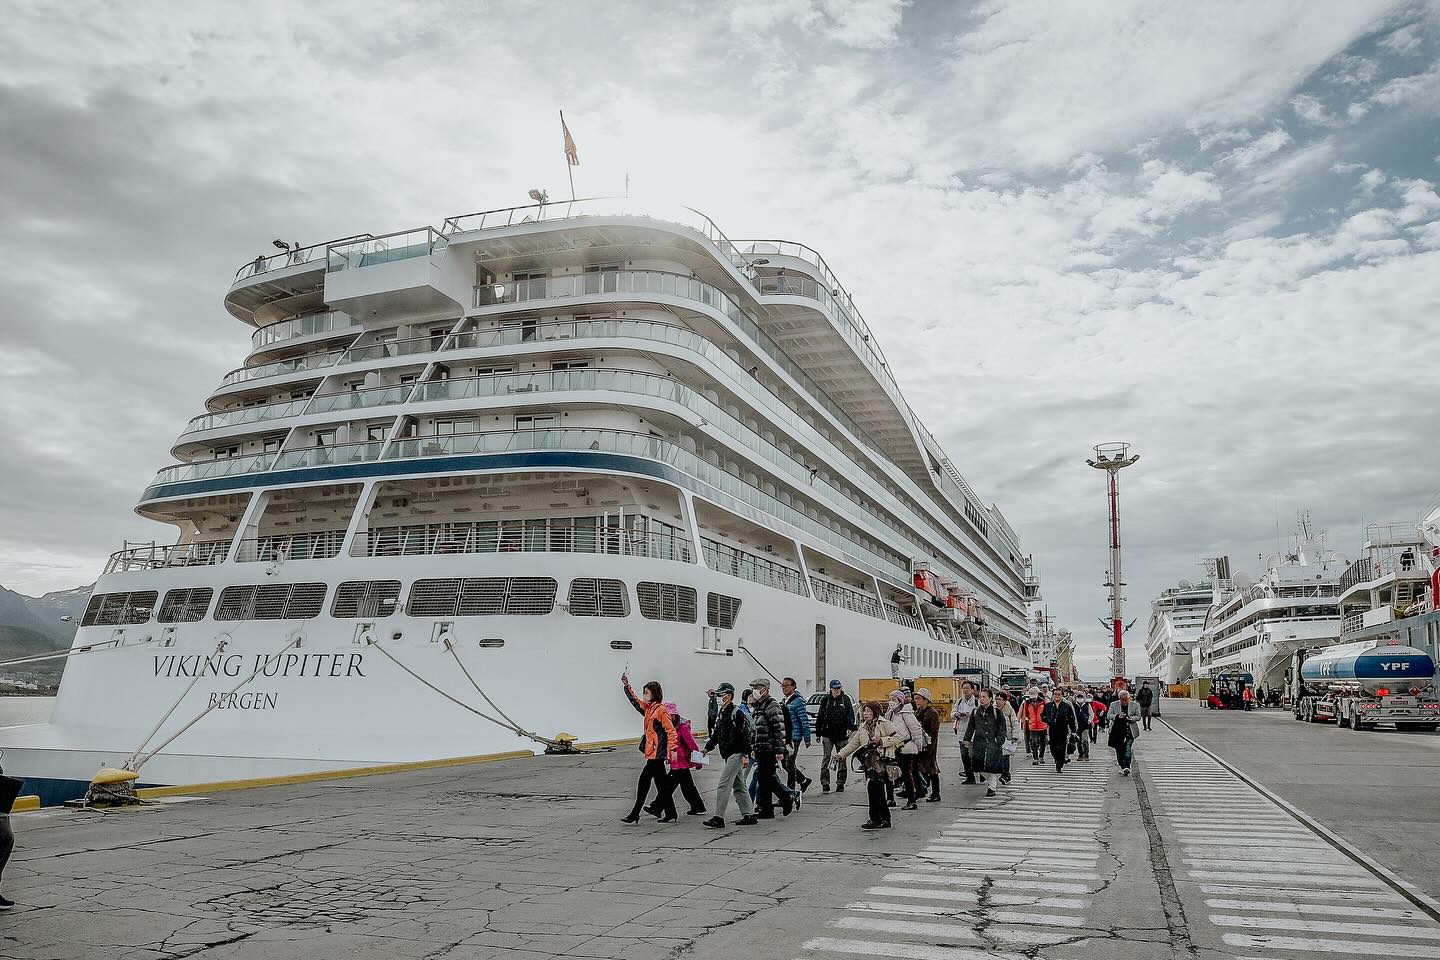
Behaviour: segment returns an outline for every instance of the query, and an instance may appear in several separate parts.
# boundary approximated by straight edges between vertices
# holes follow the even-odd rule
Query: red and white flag
[[[567,126],[564,119],[562,110],[560,116],[562,127],[564,150],[567,161],[570,166],[574,166],[579,165],[578,153],[575,143]]]

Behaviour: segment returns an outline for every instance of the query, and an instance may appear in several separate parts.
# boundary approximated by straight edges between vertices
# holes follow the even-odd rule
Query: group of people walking
[[[819,777],[822,793],[837,792],[844,792],[853,765],[865,781],[868,805],[867,831],[891,827],[891,809],[917,810],[919,802],[938,803],[941,799],[941,774],[937,758],[941,715],[928,688],[892,690],[886,701],[866,701],[857,708],[840,680],[831,680],[812,723],[793,677],[781,680],[781,700],[772,696],[769,678],[757,678],[739,694],[728,681],[709,691],[708,734],[702,747],[673,703],[665,701],[660,683],[650,680],[638,695],[622,674],[623,691],[644,720],[640,747],[645,757],[633,807],[623,822],[636,823],[644,810],[665,824],[678,820],[673,794],[678,790],[694,817],[708,813],[691,771],[708,764],[716,750],[722,763],[711,816],[702,825],[722,829],[730,803],[735,803],[742,827],[796,812],[814,781],[801,766],[801,750],[818,740],[822,751]],[[1062,772],[1072,755],[1085,762],[1100,728],[1109,728],[1108,745],[1115,750],[1123,775],[1130,772],[1133,744],[1141,729],[1141,712],[1127,690],[1109,693],[1032,686],[1022,697],[964,680],[953,710],[952,732],[960,739],[963,785],[985,785],[987,797],[1012,780],[1011,760],[1023,740],[1033,764],[1041,764],[1047,745],[1057,772]],[[646,805],[652,787],[656,798]]]

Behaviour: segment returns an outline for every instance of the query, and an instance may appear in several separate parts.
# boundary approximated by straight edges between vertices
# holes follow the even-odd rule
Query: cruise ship
[[[1167,685],[1188,682],[1192,673],[1192,649],[1203,631],[1208,610],[1214,598],[1214,576],[1198,583],[1181,579],[1176,585],[1167,588],[1152,602],[1146,649],[1151,673]]]
[[[1196,676],[1213,676],[1223,673],[1251,673],[1256,687],[1282,687],[1291,653],[1298,649],[1313,649],[1338,642],[1342,631],[1339,607],[1340,579],[1350,565],[1344,556],[1328,547],[1324,533],[1313,534],[1308,518],[1301,517],[1291,549],[1266,558],[1264,574],[1256,581],[1243,573],[1235,573],[1232,583],[1211,585],[1215,595],[1196,646]]]
[[[245,361],[221,379],[138,501],[137,513],[174,529],[161,543],[126,546],[110,557],[79,627],[50,724],[0,730],[7,768],[50,801],[83,788],[98,767],[136,769],[142,783],[197,783],[454,758],[633,737],[639,727],[619,681],[659,679],[685,715],[703,718],[709,686],[793,675],[807,694],[838,678],[887,676],[897,646],[911,675],[1031,665],[1026,600],[1039,594],[1029,559],[999,508],[984,505],[905,401],[874,336],[822,256],[801,242],[731,240],[702,213],[598,199],[544,203],[451,217],[441,225],[283,250],[240,267],[223,306],[250,334]]]

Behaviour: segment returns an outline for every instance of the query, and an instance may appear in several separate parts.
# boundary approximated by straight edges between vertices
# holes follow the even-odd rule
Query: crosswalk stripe
[[[819,937],[806,941],[801,949],[875,957],[880,956],[902,960],[1026,960],[1020,954],[998,954],[983,950],[922,944],[916,944],[864,941],[831,937]]]
[[[1218,926],[1245,927],[1318,933],[1358,934],[1390,938],[1440,940],[1440,929],[1401,926],[1345,921],[1317,921],[1299,918],[1293,918],[1216,914],[1209,917],[1210,921]]]
[[[1100,851],[1098,847],[1087,849],[1071,849],[1054,847],[1043,843],[1015,843],[995,840],[987,837],[968,839],[956,837],[940,837],[930,841],[933,845],[948,846],[979,853],[983,850],[986,854],[1001,855],[1018,855],[1038,853],[1048,856],[1079,861],[1084,860],[1094,861],[1099,857]]]
[[[1222,939],[1227,945],[1244,948],[1260,948],[1295,951],[1311,954],[1318,953],[1340,953],[1355,956],[1371,953],[1377,953],[1387,957],[1425,958],[1425,960],[1440,960],[1440,948],[1430,945],[1331,939],[1327,938],[1309,938],[1225,933]]]
[[[1383,887],[1382,881],[1366,876],[1318,876],[1302,874],[1264,874],[1228,871],[1189,870],[1189,876],[1196,879],[1217,880],[1246,880],[1256,882],[1267,882],[1313,884],[1334,884],[1355,887]]]
[[[924,904],[910,904],[887,901],[861,901],[848,904],[846,909],[866,912],[899,914],[917,916],[938,917],[965,920],[965,914],[975,914],[977,910],[957,907],[947,907]],[[1031,923],[1043,926],[1084,927],[1084,918],[1060,914],[1034,914],[1021,912],[986,910],[983,915],[989,922],[1006,923]]]
[[[1094,870],[1094,859],[1085,862],[1034,855],[1016,857],[1015,865],[1054,867]],[[927,855],[955,853],[953,848],[926,847],[922,852]],[[987,855],[966,851],[957,855],[966,861],[987,859]],[[1008,865],[1003,859],[1004,854],[988,855],[994,865],[1002,868]]]
[[[866,894],[877,897],[893,897],[923,900],[969,902],[979,903],[980,897],[979,890],[916,889],[907,887],[876,886],[866,889]],[[1085,907],[1086,901],[1081,899],[1037,896],[1027,896],[1016,894],[1003,894],[990,891],[987,895],[987,902],[1010,906],[1032,905],[1071,909],[1079,909]]]
[[[921,853],[917,857],[945,863],[945,869],[950,870],[983,874],[1003,874],[1010,877],[1024,877],[1063,881],[1077,881],[1081,880],[1096,881],[1102,879],[1098,873],[1069,870],[1054,870],[1037,867],[1011,867],[993,864],[975,864],[964,858],[941,854]]]
[[[1311,873],[1332,874],[1343,876],[1352,874],[1356,868],[1352,863],[1339,861],[1331,862],[1322,862],[1315,858],[1305,864],[1305,869]],[[1256,873],[1280,872],[1294,870],[1296,864],[1286,863],[1273,864],[1265,863],[1247,862],[1244,867],[1249,871]],[[1210,858],[1184,857],[1182,863],[1204,866],[1213,866],[1218,860]]]
[[[1301,904],[1280,902],[1216,899],[1206,899],[1206,905],[1213,909],[1345,916],[1368,917],[1379,919],[1394,919],[1428,923],[1429,918],[1427,914],[1414,910],[1374,907],[1347,906],[1338,904]]]
[[[1347,891],[1305,890],[1290,888],[1277,888],[1271,884],[1260,886],[1247,886],[1224,884],[1202,884],[1198,886],[1202,893],[1212,895],[1263,896],[1283,896],[1293,899],[1332,900],[1344,902],[1408,902],[1399,894],[1380,889],[1360,892]]]
[[[907,935],[918,937],[937,937],[968,941],[980,940],[979,935],[970,927],[957,924],[907,920],[893,920],[877,917],[842,917],[833,924],[837,928],[843,929]],[[1037,945],[1058,943],[1070,939],[1071,934],[1031,929],[1010,930],[1000,926],[986,926],[986,939],[1020,942]]]
[[[980,830],[943,830],[942,836],[961,838],[971,838],[1009,842],[1013,841],[1041,843],[1064,849],[1092,848],[1100,846],[1098,840],[1093,837],[1068,837],[1046,836],[1039,837],[1021,830],[998,830],[991,828]]]
[[[993,888],[1012,889],[1053,893],[1084,893],[1094,891],[1094,886],[1086,884],[997,878],[992,879],[982,876],[959,876],[940,872],[950,868],[935,865],[919,864],[912,868],[917,871],[936,871],[932,873],[920,872],[901,872],[888,874],[881,878],[887,882],[904,882],[964,886],[976,886],[988,882]]]

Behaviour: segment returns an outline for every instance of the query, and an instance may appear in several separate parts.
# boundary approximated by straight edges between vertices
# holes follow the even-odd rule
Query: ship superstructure
[[[1166,685],[1187,682],[1192,674],[1192,648],[1202,633],[1209,607],[1214,599],[1215,590],[1211,579],[1194,582],[1183,580],[1165,589],[1152,601],[1146,648],[1151,674],[1159,677]]]
[[[871,332],[821,255],[802,243],[729,240],[709,218],[687,209],[639,210],[630,202],[591,199],[448,217],[443,225],[294,249],[242,266],[223,303],[251,331],[248,357],[213,390],[138,503],[139,514],[177,528],[174,542],[122,549],[110,558],[74,642],[101,646],[69,663],[50,725],[3,731],[7,771],[56,783],[143,758],[142,781],[190,782],[473,755],[535,746],[455,701],[501,713],[514,727],[594,741],[634,735],[635,716],[619,692],[619,674],[660,679],[686,715],[704,717],[705,688],[769,672],[799,678],[803,693],[885,671],[897,644],[916,673],[1030,664],[1026,601],[1039,590],[1014,531],[995,505],[985,506],[906,403]]]
[[[1312,532],[1308,518],[1301,516],[1291,548],[1266,558],[1264,572],[1257,581],[1242,573],[1235,574],[1228,590],[1217,589],[1198,643],[1197,676],[1242,672],[1251,674],[1257,687],[1282,685],[1290,654],[1295,650],[1322,647],[1338,642],[1341,633],[1339,607],[1340,579],[1349,565],[1345,557],[1329,548],[1324,534]]]

